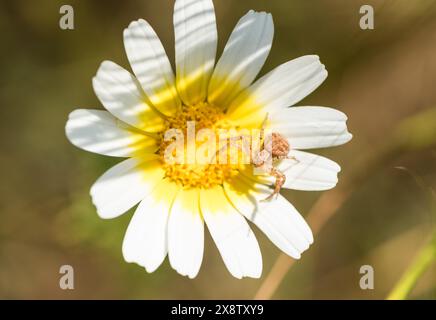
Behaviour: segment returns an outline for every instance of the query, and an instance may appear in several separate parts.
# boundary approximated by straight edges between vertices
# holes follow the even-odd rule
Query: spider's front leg
[[[300,163],[300,159],[299,161],[295,156],[278,156],[273,159],[275,161],[288,160],[292,160],[296,162],[296,163]]]
[[[263,200],[261,201],[264,202],[271,200],[274,196],[278,195],[282,187],[285,183],[286,181],[286,177],[284,173],[275,168],[272,168],[270,172],[271,175],[275,177],[275,179],[276,179],[273,193]]]

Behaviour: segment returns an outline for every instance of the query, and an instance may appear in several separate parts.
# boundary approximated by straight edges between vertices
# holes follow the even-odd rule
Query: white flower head
[[[293,106],[318,87],[328,77],[325,68],[316,55],[304,56],[287,62],[255,81],[270,51],[274,32],[272,15],[262,12],[250,11],[239,20],[220,58],[216,64],[217,34],[214,7],[211,0],[176,0],[174,14],[176,70],[175,75],[160,40],[150,25],[144,20],[133,21],[124,31],[124,44],[133,74],[112,62],[106,61],[102,63],[93,81],[94,90],[106,110],[75,110],[70,114],[66,127],[67,138],[75,145],[85,150],[109,156],[128,158],[104,173],[91,188],[92,199],[101,218],[110,219],[118,217],[139,203],[127,230],[123,244],[123,254],[126,261],[139,264],[149,272],[156,271],[168,253],[170,265],[180,274],[192,278],[198,274],[203,256],[205,223],[230,273],[237,278],[248,277],[259,278],[262,271],[262,261],[258,242],[247,221],[254,223],[282,251],[296,259],[313,243],[313,237],[310,228],[292,204],[279,194],[270,201],[262,201],[271,194],[273,186],[297,190],[327,190],[335,187],[340,167],[335,162],[302,150],[336,146],[348,142],[352,136],[347,130],[346,115],[332,108],[311,106]],[[261,150],[266,138],[260,138],[260,153],[248,157],[248,162],[172,163],[164,160],[171,142],[164,138],[170,130],[188,138],[180,146],[189,152],[180,159],[188,159],[199,142],[189,143],[189,124],[195,122],[194,136],[205,128],[217,136],[224,130],[267,130],[280,138],[281,144],[271,148],[287,154],[279,159],[272,151]],[[251,154],[253,148],[236,147],[238,156]],[[265,174],[257,175],[254,169],[260,167]],[[267,168],[263,165],[268,157],[272,162]]]

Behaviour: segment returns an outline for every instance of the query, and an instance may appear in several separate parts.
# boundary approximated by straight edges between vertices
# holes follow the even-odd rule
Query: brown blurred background
[[[162,40],[170,58],[174,60],[174,37],[172,25],[173,0],[85,1],[22,0],[14,1],[1,0],[0,5],[0,24],[2,47],[0,51],[0,140],[1,144],[0,163],[0,298],[71,299],[75,298],[158,299],[252,299],[280,252],[256,229],[263,255],[264,271],[261,280],[235,280],[228,272],[208,234],[206,238],[205,256],[199,276],[194,280],[185,279],[170,268],[167,260],[157,272],[150,275],[138,266],[125,263],[122,258],[121,245],[132,211],[115,220],[103,221],[98,218],[89,196],[89,187],[105,170],[119,161],[76,149],[65,139],[64,126],[69,112],[76,108],[102,108],[92,91],[91,80],[103,60],[112,60],[128,68],[122,41],[122,32],[132,19],[144,18],[151,23]],[[250,9],[269,11],[273,14],[275,25],[275,41],[263,73],[288,60],[306,54],[318,54],[329,71],[329,78],[317,91],[299,105],[331,105],[347,113],[354,138],[348,145],[318,152],[339,162],[343,169],[338,187],[358,170],[360,177],[344,204],[315,237],[315,244],[287,274],[273,297],[277,299],[383,299],[436,227],[433,202],[426,191],[436,188],[436,135],[424,128],[434,126],[435,117],[421,117],[416,129],[427,133],[426,143],[384,156],[392,143],[392,134],[408,118],[436,108],[436,0],[376,0],[253,0],[247,1],[215,0],[219,37],[219,54],[238,19]],[[436,299],[436,269],[434,265],[420,279],[410,298]],[[304,216],[322,193],[284,191]],[[59,9],[62,4],[71,4],[75,11],[75,31],[64,31],[59,28]],[[66,263],[75,268],[75,290],[64,291],[59,288],[59,267]],[[366,263],[375,268],[375,289],[363,291],[359,286],[359,267]],[[361,30],[359,9],[364,3],[375,7],[375,30]],[[409,137],[409,125],[404,132]]]

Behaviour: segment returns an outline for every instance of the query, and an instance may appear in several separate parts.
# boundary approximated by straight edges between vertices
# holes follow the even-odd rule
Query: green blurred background
[[[172,25],[173,0],[85,1],[22,0],[14,1],[0,0],[1,51],[0,104],[1,133],[0,174],[0,298],[73,299],[77,298],[164,299],[252,299],[280,253],[259,231],[255,230],[263,252],[264,270],[262,279],[235,280],[227,271],[210,237],[207,233],[203,265],[196,280],[185,279],[171,269],[167,260],[158,271],[150,275],[138,266],[125,263],[122,258],[121,245],[132,211],[115,220],[103,221],[98,218],[89,196],[89,187],[105,170],[119,161],[76,149],[65,139],[64,126],[69,112],[77,108],[102,108],[92,91],[91,80],[103,60],[112,60],[127,68],[121,33],[131,20],[143,18],[150,22],[162,40],[170,58],[174,61],[174,37]],[[344,203],[315,238],[314,246],[289,271],[273,297],[277,299],[381,299],[385,297],[435,229],[434,196],[428,196],[430,188],[436,189],[436,134],[435,127],[436,89],[436,0],[387,0],[383,1],[319,0],[253,0],[247,1],[215,0],[219,37],[219,54],[238,19],[250,9],[269,11],[274,15],[275,38],[272,50],[262,74],[290,59],[307,54],[318,54],[329,72],[329,78],[317,91],[299,105],[331,105],[347,113],[354,139],[347,145],[318,152],[339,162],[343,169],[338,187],[352,190]],[[436,299],[436,269],[433,264],[419,280],[409,298]],[[283,191],[305,216],[322,193],[313,192]],[[59,7],[64,4],[71,4],[75,11],[75,31],[64,31],[59,28]],[[75,290],[64,291],[59,288],[59,267],[65,264],[73,265],[75,272]],[[364,3],[375,7],[375,30],[361,30],[359,9]],[[375,290],[361,290],[359,268],[366,263],[375,268]],[[407,140],[408,146],[397,150],[395,136]],[[416,132],[426,135],[424,143],[413,141]],[[408,124],[407,119],[426,111],[417,121]],[[350,178],[358,172],[359,179]]]

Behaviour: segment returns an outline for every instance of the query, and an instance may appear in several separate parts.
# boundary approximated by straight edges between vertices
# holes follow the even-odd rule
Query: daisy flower
[[[273,181],[267,177],[253,174],[253,165],[216,164],[169,164],[162,155],[168,144],[162,136],[170,129],[186,130],[187,122],[195,120],[196,130],[206,128],[216,132],[222,129],[258,129],[263,126],[285,138],[290,148],[289,159],[281,160],[276,166],[286,177],[283,187],[296,190],[326,190],[335,187],[340,166],[334,162],[303,150],[336,146],[347,142],[352,138],[346,127],[346,115],[332,108],[312,106],[293,106],[318,87],[327,78],[327,71],[316,55],[303,56],[285,63],[255,81],[271,49],[274,30],[272,17],[269,13],[250,11],[241,18],[234,29],[220,58],[216,63],[217,35],[214,7],[211,0],[176,0],[174,14],[176,70],[174,74],[163,46],[152,27],[142,19],[132,22],[124,31],[124,45],[133,74],[111,61],[103,62],[93,80],[94,91],[106,110],[77,109],[70,114],[66,126],[66,134],[71,143],[84,150],[108,156],[127,158],[103,174],[91,188],[92,200],[101,219],[111,219],[120,216],[139,203],[128,227],[122,246],[123,256],[127,262],[137,263],[149,272],[155,271],[168,255],[171,266],[182,275],[195,278],[203,260],[205,223],[230,273],[237,278],[248,277],[259,278],[262,271],[262,259],[258,243],[248,221],[252,222],[282,251],[296,259],[313,243],[313,236],[309,226],[291,203],[280,195],[270,201],[263,201],[271,192]]]

